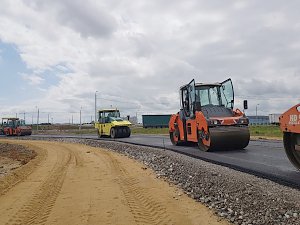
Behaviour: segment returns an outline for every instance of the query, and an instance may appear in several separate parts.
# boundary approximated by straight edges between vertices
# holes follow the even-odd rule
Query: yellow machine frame
[[[124,120],[120,118],[120,113],[118,109],[105,109],[101,110],[98,110],[97,117],[98,115],[98,120],[95,124],[95,128],[97,129],[98,136],[100,137],[105,136],[109,136],[113,138],[125,137],[129,137],[131,133],[131,131],[129,127],[131,124],[128,120]]]

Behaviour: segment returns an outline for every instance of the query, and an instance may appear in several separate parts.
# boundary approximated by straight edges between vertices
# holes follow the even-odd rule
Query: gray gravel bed
[[[197,201],[201,202],[214,211],[219,216],[227,219],[234,224],[250,225],[258,224],[260,225],[265,224],[300,225],[300,191],[251,175],[213,164],[197,159],[166,150],[109,141],[73,139],[54,139],[57,141],[69,142],[85,144],[91,146],[104,148],[126,155],[143,163],[154,170],[159,178],[165,179],[181,188],[184,192]],[[45,140],[45,138],[33,138],[36,139],[41,139]]]

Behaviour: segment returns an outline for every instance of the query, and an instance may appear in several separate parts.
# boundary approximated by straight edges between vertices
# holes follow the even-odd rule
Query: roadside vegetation
[[[280,138],[282,137],[282,133],[279,127],[280,126],[272,125],[256,125],[254,126],[250,126],[250,135],[253,137],[263,137]],[[135,127],[137,128],[132,128],[132,133],[135,134],[167,134],[169,133],[168,128],[147,128],[147,129],[140,127]]]
[[[278,125],[252,125],[248,128],[250,128],[250,133],[251,137],[264,138],[282,138],[282,133]],[[132,133],[135,134],[169,134],[168,128],[147,128],[147,129],[140,127],[133,127],[132,129]]]
[[[71,134],[84,135],[91,135],[96,134],[96,130],[91,125],[89,126],[82,126],[80,130],[78,125],[42,125],[44,126],[39,126],[38,134],[68,134],[73,135]],[[250,131],[251,137],[264,138],[282,138],[282,133],[278,125],[253,125],[251,126],[250,127]],[[168,135],[169,133],[168,128],[144,128],[141,126],[132,126],[131,128],[132,134],[149,134],[156,135],[154,134],[163,135]],[[33,133],[37,135],[37,131],[36,126],[33,126]]]
[[[282,138],[282,133],[279,127],[280,126],[272,125],[257,125],[253,126],[253,125],[249,127],[250,129],[250,133],[251,137],[262,138]],[[132,130],[132,134],[169,134],[169,132],[168,128],[146,128],[146,129],[142,127],[133,127]]]
[[[169,132],[168,128],[150,128],[136,127],[132,127],[132,134],[169,134]]]
[[[282,131],[281,131],[279,126],[275,125],[258,125],[256,126],[250,126],[250,134],[253,138],[253,136],[264,137],[282,138]]]

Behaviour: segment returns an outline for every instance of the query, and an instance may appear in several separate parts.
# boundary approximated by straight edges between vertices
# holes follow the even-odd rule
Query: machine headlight
[[[249,119],[247,118],[240,118],[238,121],[239,124],[249,124]]]
[[[208,121],[208,125],[220,125],[221,123],[219,120],[215,119],[211,119],[209,120]]]

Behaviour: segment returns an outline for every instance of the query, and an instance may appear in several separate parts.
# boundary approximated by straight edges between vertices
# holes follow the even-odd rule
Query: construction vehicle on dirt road
[[[180,90],[180,98],[181,108],[179,112],[171,116],[169,123],[169,131],[171,142],[175,145],[182,143],[191,142],[198,143],[199,148],[204,151],[223,149],[244,149],[249,143],[250,137],[249,126],[248,128],[249,121],[243,112],[238,109],[234,109],[234,92],[231,79],[228,79],[223,82],[210,84],[206,83],[197,83],[193,80],[188,84],[181,87]],[[247,109],[247,102],[245,99],[244,104],[244,109]]]
[[[7,136],[21,136],[30,135],[32,134],[32,130],[31,126],[26,125],[24,120],[17,118],[2,118],[2,125],[3,133]]]
[[[121,138],[128,137],[132,134],[129,126],[132,124],[127,120],[125,120],[120,117],[120,113],[118,109],[105,109],[103,110],[99,110],[97,116],[98,114],[98,120],[95,124],[95,128],[97,129],[98,137],[107,136],[113,138]]]
[[[299,170],[300,170],[300,104],[297,104],[288,110],[279,117],[280,121],[280,127],[283,132],[283,140],[285,151],[291,163]]]

